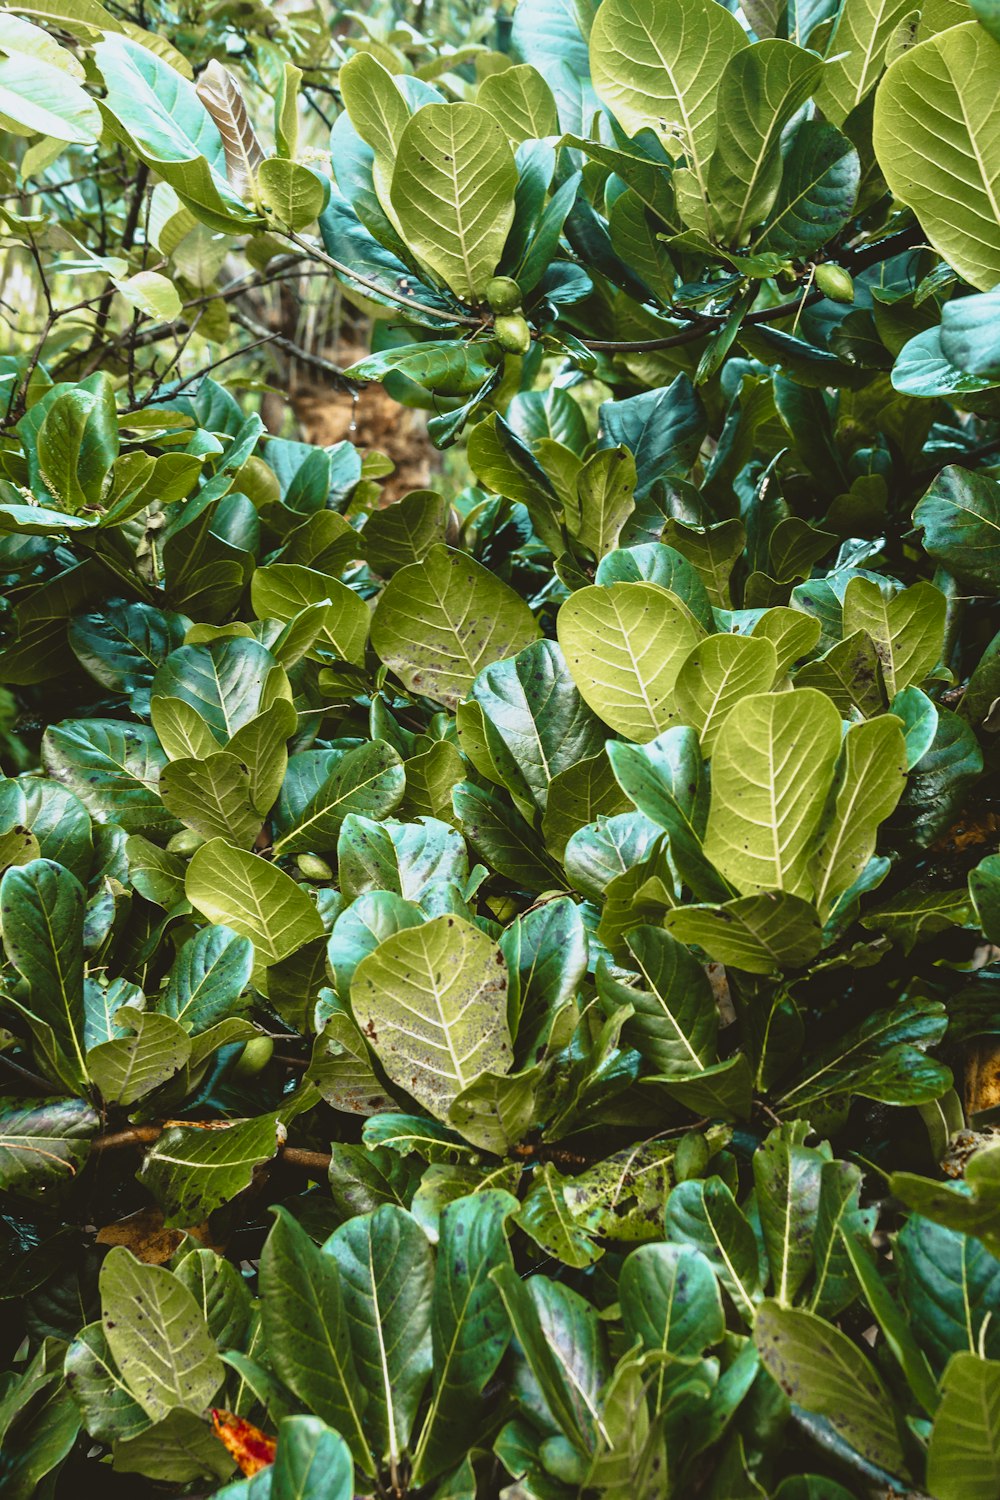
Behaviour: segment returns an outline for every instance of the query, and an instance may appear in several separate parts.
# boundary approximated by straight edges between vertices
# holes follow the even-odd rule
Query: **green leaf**
[[[937,1384],[926,1358],[917,1343],[907,1318],[873,1264],[869,1251],[846,1236],[844,1246],[867,1302],[878,1323],[886,1343],[900,1367],[912,1394],[929,1415],[933,1415],[939,1404]]]
[[[130,1393],[148,1416],[157,1422],[178,1408],[198,1414],[212,1401],[225,1374],[203,1317],[190,1292],[164,1267],[141,1263],[123,1246],[114,1246],[105,1258],[100,1275],[102,1326],[108,1347]]]
[[[221,924],[203,928],[183,944],[171,968],[166,986],[155,1005],[158,1011],[179,1021],[191,1034],[201,1032],[242,1008],[241,998],[250,980],[253,961],[253,947],[251,942]]]
[[[953,573],[987,589],[1000,588],[1000,483],[984,475],[950,466],[940,472],[914,510],[913,521],[923,529],[925,550]]]
[[[901,1295],[916,1338],[928,1356],[938,1374],[954,1352],[982,1353],[995,1360],[1000,1349],[1000,1263],[978,1240],[913,1213],[895,1238],[894,1258],[898,1266]]]
[[[829,124],[816,120],[805,120],[797,129],[784,157],[780,186],[765,231],[752,245],[755,251],[799,255],[817,250],[835,237],[852,216],[857,198],[860,175],[859,155],[848,138]]]
[[[101,133],[102,123],[98,106],[77,80],[61,67],[53,66],[38,56],[27,57],[17,50],[0,59],[0,113],[5,117],[5,128],[18,136],[38,134],[55,140],[86,145],[95,145]]]
[[[114,1445],[113,1471],[121,1473],[137,1473],[153,1480],[184,1484],[209,1477],[213,1480],[225,1480],[233,1471],[231,1456],[223,1449],[211,1428],[200,1415],[178,1408],[137,1436],[120,1439]]]
[[[52,1039],[50,1059],[58,1077],[74,1092],[85,1092],[87,1072],[82,1049],[84,1021],[83,980],[83,928],[85,897],[83,888],[69,870],[53,861],[41,859],[7,870],[0,885],[0,917],[7,956],[27,984],[27,1008],[45,1027]]]
[[[191,1042],[183,1028],[169,1016],[152,1013],[133,1012],[128,1022],[136,1035],[107,1041],[89,1049],[86,1067],[106,1104],[130,1106],[180,1072],[191,1057]]]
[[[446,340],[397,347],[371,354],[349,367],[345,374],[352,378],[367,381],[381,381],[396,372],[424,388],[445,396],[470,396],[476,393],[489,378],[493,369],[490,359],[491,347],[486,344],[469,344],[459,340]]]
[[[49,493],[66,509],[72,511],[96,506],[101,499],[107,473],[118,454],[119,440],[113,390],[106,378],[89,389],[84,385],[78,386],[57,397],[48,408],[35,436],[39,474]]]
[[[482,706],[487,738],[498,768],[516,791],[522,786],[544,812],[552,779],[578,762],[597,754],[603,747],[607,731],[582,700],[557,644],[549,640],[535,641],[512,658],[492,664],[479,674],[472,686],[471,697]],[[494,736],[499,737],[501,745],[494,748]]]
[[[895,1423],[893,1401],[872,1364],[844,1333],[812,1312],[765,1302],[758,1311],[753,1335],[765,1367],[795,1404],[826,1419],[840,1437],[870,1462],[897,1476],[907,1471]]]
[[[778,1103],[790,1113],[805,1113],[822,1100],[851,1092],[892,1104],[920,1104],[944,1094],[950,1084],[951,1073],[938,1062],[922,1055],[924,1050],[940,1041],[946,1026],[946,1016],[940,1002],[915,996],[887,1009],[874,1011],[858,1026],[841,1035],[832,1045],[818,1050],[809,1059],[803,1076],[784,1090]]]
[[[604,1253],[587,1230],[580,1226],[569,1209],[563,1189],[567,1179],[562,1177],[551,1161],[536,1169],[530,1186],[513,1221],[543,1250],[568,1266],[582,1268],[593,1264]]]
[[[159,782],[160,796],[167,809],[206,839],[220,837],[241,848],[251,847],[261,827],[261,816],[252,805],[250,777],[246,765],[231,751],[218,751],[203,759],[181,758],[173,760],[164,767]]]
[[[779,145],[782,132],[797,109],[811,97],[824,69],[814,55],[788,42],[768,39],[732,53],[720,80],[717,97],[718,131],[707,179],[712,213],[728,243],[743,245],[750,230],[764,220],[775,201],[781,181],[782,161]]]
[[[603,816],[612,816],[629,810],[629,800],[619,785],[604,749],[599,754],[580,761],[558,773],[551,783],[541,827],[544,845],[554,858],[560,859],[571,836],[581,828]]]
[[[890,1179],[890,1191],[913,1211],[945,1227],[980,1239],[991,1253],[1000,1259],[1000,1149],[993,1147],[979,1150],[969,1159],[964,1178],[964,1189],[924,1178],[910,1172],[894,1172]]]
[[[185,884],[187,898],[209,921],[223,924],[253,942],[257,961],[267,966],[287,957],[311,939],[323,935],[323,925],[315,906],[303,889],[283,871],[252,854],[234,848],[219,837],[199,847],[189,863]]]
[[[483,80],[476,98],[478,105],[496,118],[513,144],[518,145],[527,140],[536,140],[559,133],[559,125],[555,101],[551,89],[537,69],[525,63],[488,76]]]
[[[335,849],[340,828],[348,815],[355,814],[378,820],[393,810],[402,798],[405,788],[405,774],[401,760],[395,749],[384,741],[374,740],[347,752],[297,815],[291,827],[280,832],[273,845],[275,857],[306,851],[324,853]]]
[[[689,469],[697,455],[705,434],[706,422],[700,400],[687,376],[681,374],[669,385],[617,401],[604,402],[599,409],[602,448],[622,447],[632,452],[636,465],[635,496],[638,501],[646,494],[655,480],[666,474]]]
[[[467,1451],[465,1433],[472,1429],[482,1411],[482,1392],[493,1376],[510,1341],[510,1330],[498,1289],[490,1273],[497,1268],[513,1268],[505,1231],[505,1219],[516,1209],[516,1199],[503,1191],[486,1191],[448,1205],[441,1214],[439,1244],[432,1307],[433,1382],[431,1402],[413,1459],[413,1484],[423,1484],[447,1470]]]
[[[713,632],[716,628],[708,593],[695,567],[676,549],[657,542],[652,542],[617,549],[600,560],[595,576],[595,582],[604,585],[620,582],[646,581],[658,584],[678,597],[707,631]]]
[[[1000,350],[995,319],[1000,298],[995,290],[975,296],[965,297],[948,302],[942,310],[941,331],[941,349],[946,359],[963,371],[990,379],[1000,378]]]
[[[481,670],[493,662],[516,654],[541,634],[528,606],[505,584],[468,556],[435,544],[422,561],[402,568],[392,577],[381,596],[372,621],[372,643],[381,660],[400,676],[407,688],[453,708],[472,685]]]
[[[305,1075],[306,1081],[315,1085],[325,1102],[335,1109],[354,1114],[369,1115],[393,1106],[374,1071],[368,1047],[360,1031],[350,1016],[335,1010],[329,1017],[315,1041],[312,1060]]]
[[[275,698],[283,694],[274,689],[284,675],[269,652],[258,641],[242,638],[224,638],[207,645],[187,645],[172,653],[155,674],[151,691],[154,697],[179,698],[193,708],[223,743],[252,720]]]
[[[163,1208],[167,1224],[183,1227],[201,1223],[215,1208],[237,1196],[252,1180],[255,1169],[273,1157],[277,1148],[276,1114],[262,1114],[244,1122],[226,1123],[220,1130],[170,1125],[147,1154],[139,1178]]]
[[[586,461],[579,473],[577,502],[578,514],[571,519],[569,527],[579,543],[599,561],[616,546],[621,530],[634,508],[634,494],[637,477],[635,460],[628,449],[614,447],[601,450]]]
[[[710,1261],[695,1247],[669,1243],[641,1246],[626,1258],[619,1281],[619,1297],[626,1336],[632,1341],[639,1339],[646,1352],[663,1352],[672,1361],[696,1362],[707,1349],[721,1341],[726,1328],[717,1279]]]
[[[718,1012],[710,983],[703,969],[686,948],[668,932],[649,926],[638,926],[626,934],[625,943],[637,966],[640,988],[620,981],[603,958],[598,962],[596,977],[599,995],[608,1015],[618,1006],[631,1005],[634,1013],[623,1026],[622,1041],[638,1050],[655,1071],[668,1077],[696,1075],[716,1060],[715,1044],[718,1025]]]
[[[304,609],[314,605],[326,604],[319,642],[343,660],[363,667],[371,618],[368,606],[360,596],[338,579],[299,564],[278,562],[255,571],[251,585],[251,600],[258,617],[290,622]]]
[[[365,555],[370,567],[386,578],[409,564],[422,561],[432,546],[445,541],[448,508],[444,497],[433,490],[414,490],[389,507],[373,512],[366,522],[362,533]]]
[[[93,51],[107,89],[104,105],[132,147],[203,221],[215,229],[249,228],[261,222],[229,186],[222,138],[211,116],[199,98],[194,85],[148,49],[122,36],[106,36]]]
[[[44,1201],[72,1178],[87,1158],[90,1140],[99,1128],[99,1118],[89,1103],[79,1099],[7,1101],[0,1113],[0,1186],[14,1195]]]
[[[743,895],[774,889],[805,897],[812,895],[809,862],[840,748],[840,716],[825,695],[806,687],[794,693],[762,694],[742,699],[739,709],[724,721],[716,743],[712,767],[712,792],[705,841],[705,855]]]
[[[512,1145],[521,1141],[530,1133],[538,1113],[537,1095],[542,1079],[542,1067],[537,1065],[515,1073],[484,1071],[461,1091],[448,1111],[448,1121],[464,1138],[482,1149],[500,1156],[506,1155]]]
[[[558,637],[568,668],[583,698],[606,725],[642,744],[667,727],[671,717],[671,696],[682,662],[701,639],[701,628],[678,598],[653,584],[635,582],[583,588],[570,596],[560,609],[557,622]]]
[[[510,1265],[495,1269],[490,1277],[498,1288],[519,1345],[543,1399],[545,1415],[579,1452],[587,1453],[594,1447],[594,1410],[597,1387],[594,1352],[588,1346],[597,1342],[588,1325],[596,1323],[592,1310],[579,1294],[537,1276],[524,1283]],[[578,1360],[583,1368],[574,1368]]]
[[[376,950],[357,965],[352,982],[352,1007],[360,1025],[390,1077],[440,1119],[446,1119],[453,1100],[484,1071],[507,1072],[513,1057],[506,1017],[507,971],[503,955],[486,934],[459,918],[442,916],[419,927],[407,928],[384,939]]]
[[[432,882],[450,882],[463,889],[469,875],[467,852],[461,834],[444,822],[426,817],[412,823],[402,823],[390,820],[379,823],[351,813],[344,821],[338,841],[337,857],[340,886],[346,898],[351,899],[367,891],[388,890],[409,900],[419,900]]]
[[[998,64],[1000,43],[975,21],[947,29],[903,53],[891,66],[876,95],[873,140],[878,162],[895,197],[915,210],[923,230],[939,253],[979,291],[989,291],[1000,279],[1000,225],[995,182],[987,164],[997,159],[1000,119],[993,82]],[[900,18],[906,11],[906,0],[898,0]]]
[[[675,717],[694,728],[699,735],[703,757],[708,759],[713,756],[724,720],[737,703],[753,694],[766,693],[773,685],[778,671],[777,653],[771,641],[762,637],[720,633],[711,635],[698,643],[682,664],[674,686]]]
[[[695,1246],[707,1258],[744,1319],[752,1321],[760,1289],[760,1272],[757,1245],[752,1228],[735,1201],[730,1190],[718,1176],[704,1181],[693,1179],[674,1186],[667,1203],[666,1218],[666,1237],[672,1243]]]
[[[514,193],[518,177],[513,155],[501,126],[485,110],[474,104],[428,104],[410,118],[400,136],[391,185],[391,201],[401,230],[412,252],[465,303],[480,302],[499,261],[514,214]]]
[[[42,756],[48,773],[70,788],[96,818],[115,822],[129,833],[173,833],[178,822],[163,805],[157,791],[158,776],[166,760],[152,731],[143,724],[100,719],[78,719],[46,729],[42,745]]]
[[[762,1234],[768,1258],[775,1298],[783,1306],[790,1306],[812,1266],[822,1171],[826,1158],[823,1152],[803,1144],[809,1129],[801,1121],[779,1126],[772,1130],[754,1155],[753,1169]]]
[[[821,947],[822,935],[818,917],[813,906],[801,898],[784,892],[769,891],[716,905],[694,905],[678,908],[666,914],[663,924],[679,941],[702,948],[711,958],[751,973],[768,974],[786,966],[799,967],[815,957]]]
[[[824,1316],[834,1317],[856,1299],[858,1285],[852,1259],[848,1257],[845,1244],[850,1239],[867,1254],[871,1253],[871,1241],[877,1218],[877,1208],[860,1208],[861,1170],[851,1163],[835,1160],[824,1162],[820,1174],[820,1187],[813,1244],[815,1267],[810,1308]]]
[[[942,1380],[942,1397],[932,1429],[927,1459],[927,1481],[935,1500],[987,1500],[1000,1483],[1000,1366],[970,1353],[957,1353],[949,1363]]]
[[[431,1373],[431,1309],[434,1275],[431,1251],[423,1231],[409,1214],[393,1204],[385,1204],[370,1215],[356,1218],[341,1226],[323,1248],[336,1261],[356,1369],[369,1398],[362,1419],[376,1457],[395,1466],[408,1446],[419,1403]]]
[[[262,1250],[260,1273],[264,1341],[271,1369],[305,1406],[343,1435],[356,1462],[366,1474],[372,1471],[370,1448],[361,1423],[369,1393],[359,1381],[351,1345],[350,1323],[340,1283],[340,1273],[334,1256],[320,1250],[285,1208],[275,1208],[275,1222]]]
[[[113,1360],[101,1323],[93,1322],[82,1328],[67,1348],[64,1372],[65,1379],[82,1414],[83,1424],[90,1435],[98,1441],[111,1442],[136,1436],[150,1425],[150,1419],[131,1393]]]
[[[586,930],[578,907],[569,897],[560,897],[529,909],[506,927],[498,942],[509,971],[508,1015],[519,1061],[527,1060],[537,1047],[547,1040],[552,1022],[561,1009],[572,1002],[587,970],[589,945]]]
[[[855,883],[874,854],[879,825],[893,812],[906,784],[906,747],[899,720],[890,714],[863,723],[851,725],[844,736],[836,782],[836,804],[812,861],[816,905],[824,921],[835,905],[838,897]]]
[[[265,215],[293,231],[301,231],[314,222],[325,207],[327,192],[324,180],[308,167],[298,162],[277,157],[262,161],[257,170],[256,184],[261,207]]]
[[[682,213],[690,227],[707,228],[709,193],[709,162],[717,135],[716,92],[731,56],[747,45],[745,34],[729,11],[703,0],[604,0],[596,16],[590,39],[591,74],[598,95],[630,138],[646,127],[655,131],[667,149],[687,159],[683,177],[692,179],[685,192]]]
[[[846,0],[839,12],[826,49],[827,61],[815,100],[828,120],[839,126],[873,89],[883,71],[894,35],[909,13],[907,0]]]

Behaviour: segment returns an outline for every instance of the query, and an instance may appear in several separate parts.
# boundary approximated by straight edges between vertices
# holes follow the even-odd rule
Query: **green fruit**
[[[531,333],[528,323],[521,314],[496,316],[494,324],[494,334],[501,348],[508,353],[520,355],[527,353],[531,343]]]
[[[674,1171],[677,1183],[701,1176],[710,1160],[710,1151],[703,1135],[695,1130],[682,1137],[678,1145],[674,1161]]]
[[[266,1034],[251,1038],[245,1045],[243,1051],[232,1069],[231,1079],[245,1081],[258,1075],[269,1063],[273,1054],[274,1046],[273,1039]]]
[[[170,838],[166,847],[168,852],[180,854],[192,854],[206,842],[205,838],[193,830],[184,828]]]
[[[299,870],[305,879],[315,883],[327,881],[333,878],[333,871],[327,862],[320,857],[310,853],[305,853],[297,856],[297,864]]]
[[[826,262],[815,266],[815,285],[827,298],[840,303],[853,303],[855,295],[853,279],[845,269],[832,263]]]
[[[522,292],[516,281],[506,276],[495,276],[488,284],[486,291],[487,300],[495,314],[509,314],[516,313],[522,305]]]

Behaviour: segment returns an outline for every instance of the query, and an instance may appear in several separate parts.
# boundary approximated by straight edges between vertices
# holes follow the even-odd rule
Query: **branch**
[[[684,345],[698,340],[724,326],[729,314],[700,314],[688,327],[670,335],[648,340],[626,342],[581,340],[587,348],[595,352],[621,353],[650,352]],[[770,323],[793,313],[797,314],[807,305],[820,299],[821,293],[811,290],[794,301],[748,313],[742,320],[741,326]]]
[[[447,312],[416,301],[412,298],[390,291],[385,287],[353,270],[345,264],[333,258],[292,232],[288,232],[284,235],[308,255],[327,265],[340,275],[371,291],[381,298],[385,298],[396,303],[405,309],[418,311],[449,324],[459,324],[477,329],[484,326],[485,319],[457,313]]]
[[[176,1126],[192,1128],[207,1122],[171,1120],[152,1124],[135,1126],[97,1136],[91,1143],[91,1153],[101,1153],[123,1149],[149,1146],[155,1143],[167,1128]],[[325,1176],[330,1168],[331,1154],[281,1144],[277,1147],[276,1158],[292,1166]],[[212,1128],[225,1128],[226,1122],[211,1121]]]
[[[233,321],[250,333],[259,336],[266,336],[273,345],[293,358],[326,375],[334,384],[344,391],[353,392],[356,388],[353,382],[345,378],[342,368],[330,361],[301,347],[283,335],[276,333],[269,333],[265,326],[247,314],[234,310],[232,314]]]

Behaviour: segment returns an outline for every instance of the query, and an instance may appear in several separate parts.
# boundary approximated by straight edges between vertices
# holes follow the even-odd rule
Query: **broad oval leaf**
[[[513,1059],[506,1014],[508,978],[504,955],[486,934],[462,919],[445,915],[417,927],[407,928],[389,936],[355,968],[351,989],[354,1014],[390,1078],[441,1119],[446,1119],[453,1100],[484,1071],[507,1072]]]

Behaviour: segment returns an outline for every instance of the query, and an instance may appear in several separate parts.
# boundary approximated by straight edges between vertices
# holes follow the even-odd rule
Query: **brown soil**
[[[387,455],[395,465],[395,471],[383,481],[382,504],[388,504],[414,489],[429,487],[439,458],[428,437],[424,413],[400,407],[387,396],[380,386],[372,385],[361,391],[355,404],[350,395],[303,379],[291,393],[291,402],[305,441],[325,446],[348,438],[364,452],[375,450]]]

